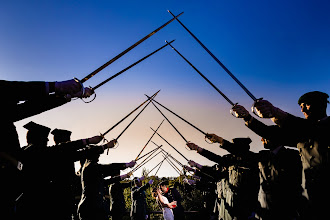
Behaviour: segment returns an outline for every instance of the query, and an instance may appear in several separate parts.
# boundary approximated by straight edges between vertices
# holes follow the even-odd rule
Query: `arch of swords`
[[[156,100],[156,97],[160,90],[151,95],[145,95],[147,99],[126,115],[110,128],[102,134],[103,137],[136,112],[138,112],[134,117],[115,139],[118,141],[123,134],[145,109],[145,108],[151,104],[160,114],[164,118],[157,128],[150,128],[153,132],[151,136],[141,150],[135,159],[135,161],[139,161],[139,163],[136,167],[132,169],[132,173],[136,171],[158,155],[160,154],[163,158],[159,163],[148,172],[148,174],[155,170],[155,176],[165,161],[180,175],[185,175],[184,166],[180,161],[163,149],[163,145],[159,145],[152,140],[155,135],[160,137],[165,143],[177,152],[184,160],[189,161],[189,159],[180,151],[178,147],[174,147],[158,130],[165,120],[180,135],[183,140],[183,144],[187,144],[189,142],[168,118],[166,115],[167,114],[172,114],[186,123],[207,137],[208,137],[208,133],[202,130],[182,117],[173,110],[170,109]],[[183,13],[176,15],[169,11],[168,11],[172,18],[168,21],[142,38],[132,45],[86,76],[78,81],[84,83],[93,77],[98,73],[113,63],[146,40],[164,28],[175,20],[176,20],[179,25],[187,31],[189,35],[195,39],[196,41],[211,57],[243,90],[255,103],[262,99],[262,98],[257,99],[234,75],[189,29],[178,19]],[[160,51],[169,46],[180,57],[189,65],[192,67],[193,72],[197,73],[211,86],[233,107],[237,104],[231,100],[217,87],[183,55],[178,49],[173,46],[175,40],[169,41],[165,40],[165,44],[160,47],[112,76],[97,85],[90,87],[94,91],[123,73]],[[154,149],[142,155],[143,152],[150,142],[156,147]],[[165,115],[163,111],[166,110],[166,114]],[[254,110],[253,105],[251,110]],[[109,148],[107,152],[108,155]]]

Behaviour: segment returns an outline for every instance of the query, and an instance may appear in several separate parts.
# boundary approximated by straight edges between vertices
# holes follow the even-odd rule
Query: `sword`
[[[210,142],[206,141],[206,138],[209,138],[210,136],[209,134],[203,131],[191,123],[180,116],[160,103],[154,99],[153,100],[153,101],[151,102],[156,103],[164,108],[168,111],[170,112],[185,122],[189,125],[191,126],[204,135],[205,135],[205,140],[208,144]],[[147,97],[149,97],[148,95]]]
[[[175,172],[178,172],[179,176],[180,174],[181,176],[180,169],[176,167],[174,163],[168,158],[166,158],[166,160],[171,167],[175,170],[177,171]],[[163,152],[161,153],[163,153],[163,157],[167,155]]]
[[[207,133],[203,131],[194,125],[192,124],[188,121],[183,118],[174,112],[163,105],[154,99],[153,98],[153,102],[156,103],[167,110],[168,111],[182,120],[194,128],[200,132],[205,135],[207,135]],[[147,97],[149,97],[148,95]]]
[[[157,92],[150,97],[151,98],[146,101],[149,101],[143,108],[135,117],[126,127],[117,137],[116,140],[116,143],[120,137],[127,129],[135,120],[143,111],[150,103],[155,96],[156,96],[160,90],[158,90],[158,92]],[[104,138],[104,135],[108,133],[113,127],[111,128],[103,134],[102,135]],[[108,156],[109,150],[109,149],[108,147],[107,154]],[[120,120],[123,121],[123,120],[124,119]],[[118,122],[117,125],[119,124]],[[140,106],[142,106],[141,104]],[[128,117],[127,115],[126,117]]]
[[[135,161],[137,161],[141,159],[150,154],[152,154],[156,152],[159,148],[158,146],[157,148],[156,148],[152,150],[140,157]]]
[[[157,95],[160,90],[155,94],[153,95],[149,101],[144,107],[135,117],[127,126],[117,137],[116,140],[118,140],[121,136],[128,128],[136,119],[144,110],[152,101],[153,98]]]
[[[143,151],[151,140],[155,133],[155,131],[150,138],[140,152],[136,158],[135,161],[137,160]],[[164,119],[157,128],[156,131],[158,130],[164,121]]]
[[[79,81],[82,83],[86,82],[88,80],[102,70],[121,57],[134,48],[147,39],[169,24],[170,23],[176,18],[182,15],[183,13],[183,12],[181,13],[170,20],[164,24],[147,35],[138,41],[122,52],[104,64],[86,76],[82,79]]]
[[[160,167],[164,161],[166,159],[164,158],[161,162],[157,164],[154,168],[149,171],[146,175],[147,176],[157,167],[159,166],[160,169]],[[159,171],[155,172],[157,173]],[[156,174],[155,174],[155,175],[156,175]]]
[[[253,101],[257,101],[257,100],[253,94],[235,77],[215,55],[207,48],[206,47],[191,31],[176,17],[175,16],[173,13],[168,10],[168,11],[174,18],[175,19],[181,24],[184,29],[188,31],[188,32],[211,56],[228,74],[232,77],[247,94],[251,97]]]
[[[156,132],[157,135],[162,139],[170,146],[178,153],[187,161],[190,161],[180,152],[172,145],[164,138],[158,133]],[[153,129],[154,133],[156,131],[154,129],[150,127],[152,131]]]
[[[134,63],[124,69],[120,71],[114,75],[110,77],[104,81],[93,87],[92,90],[95,90],[101,86],[108,82],[114,78],[118,76],[129,69],[146,59],[152,55],[156,53],[167,46],[169,45],[167,44],[166,44],[146,56]],[[171,43],[175,41],[176,40],[172,40]]]
[[[113,126],[112,127],[102,134],[100,135],[104,136],[117,126],[123,121],[137,110],[147,102],[159,92],[160,90],[157,92],[142,103],[127,115]]]
[[[149,156],[143,161],[134,169],[131,171],[134,172],[140,168],[155,157],[160,153],[162,152],[160,150],[159,152],[150,158],[150,157],[152,154]],[[148,160],[146,159],[151,158]]]
[[[189,65],[205,79],[214,89],[216,89],[217,92],[225,98],[227,102],[229,102],[232,106],[236,105],[223,93],[208,79],[190,62],[177,50],[172,46],[170,42],[164,41],[169,44],[173,50],[179,54]]]
[[[187,145],[188,141],[187,140],[178,130],[169,120],[162,112],[153,102],[152,103],[154,106],[162,115],[170,124],[175,130],[182,138],[185,142]],[[155,132],[157,132],[156,130]]]
[[[252,112],[259,117],[260,117],[256,110],[255,105],[256,105],[258,101],[262,100],[264,98],[260,98],[258,99],[244,86],[232,73],[209,49],[190,31],[173,13],[168,10],[168,11],[181,25],[200,45],[204,48],[207,52],[228,74],[236,82],[250,97],[254,102],[251,109],[252,109]],[[231,114],[234,115],[232,111],[231,110]],[[271,117],[270,115],[269,117]]]

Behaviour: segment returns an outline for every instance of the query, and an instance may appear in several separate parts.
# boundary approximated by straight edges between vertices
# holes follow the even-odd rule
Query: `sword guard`
[[[211,141],[210,139],[208,139],[207,135],[204,137],[205,142],[209,144],[213,144],[214,142]],[[209,140],[209,141],[208,141]]]
[[[233,112],[233,108],[237,106],[238,104],[239,103],[235,103],[231,109],[230,111],[231,115],[237,118],[245,118],[247,116],[249,115],[244,114],[238,115],[234,110]]]

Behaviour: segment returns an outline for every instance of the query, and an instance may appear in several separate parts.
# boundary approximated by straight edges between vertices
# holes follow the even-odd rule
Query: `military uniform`
[[[217,180],[216,184],[217,190],[217,201],[215,209],[218,213],[218,219],[247,219],[253,212],[256,206],[257,202],[258,179],[257,178],[257,167],[255,159],[255,154],[246,150],[247,144],[245,139],[234,139],[234,144],[225,140],[221,147],[222,148],[230,152],[231,154],[220,156],[204,149],[200,154],[213,161],[217,162],[220,168],[217,175],[213,175]]]
[[[258,200],[260,205],[256,212],[260,219],[267,220],[285,219],[292,220],[297,218],[297,212],[299,203],[301,199],[302,188],[301,185],[301,168],[300,157],[298,151],[280,146],[280,147],[274,150],[263,150],[258,153],[260,185]]]
[[[112,217],[112,220],[121,220],[125,214],[126,210],[125,205],[125,201],[123,193],[123,190],[126,188],[131,187],[132,183],[130,182],[122,182],[118,181],[118,182],[113,183],[109,186],[110,204],[110,213]]]
[[[112,176],[116,173],[115,170],[122,168],[126,165],[122,163],[106,164],[98,164],[96,160],[91,160],[87,159],[84,164],[82,169],[81,176],[82,192],[81,199],[78,206],[78,212],[80,220],[108,220],[108,207],[104,201],[105,196],[104,187],[106,184],[110,184],[121,179],[119,176],[115,178],[111,178],[111,180],[105,181],[103,177]]]
[[[61,208],[62,204],[58,200],[54,200],[51,195],[52,185],[52,174],[46,164],[50,163],[54,164],[61,163],[61,158],[63,154],[67,154],[68,149],[75,149],[85,147],[80,139],[80,141],[68,142],[59,146],[45,147],[47,146],[28,145],[24,150],[22,159],[24,166],[23,170],[24,180],[24,188],[22,197],[20,198],[19,205],[22,208],[20,212],[24,218],[39,219],[49,219],[53,218],[57,215],[56,210]]]
[[[0,188],[0,218],[3,219],[9,218],[10,219],[14,218],[14,207],[16,198],[21,194],[21,172],[17,169],[17,165],[21,165],[21,162],[19,158],[21,150],[16,129],[13,123],[23,119],[40,113],[63,104],[67,102],[64,98],[48,95],[45,82],[24,82],[0,80],[0,92],[5,95],[2,100],[3,107],[1,111],[2,113],[0,131],[0,137],[2,141],[0,147],[0,175],[1,179]],[[21,101],[25,101],[23,104],[17,104]]]
[[[151,186],[149,185],[151,184],[147,183],[146,184],[140,187],[136,186],[131,189],[131,198],[132,202],[130,215],[132,220],[145,220],[147,215],[149,214],[146,202],[146,199],[145,190]]]

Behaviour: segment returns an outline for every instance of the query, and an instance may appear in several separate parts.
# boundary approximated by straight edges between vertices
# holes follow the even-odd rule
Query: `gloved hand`
[[[132,175],[132,172],[128,172],[127,174],[124,174],[120,176],[121,178],[121,180],[128,178]]]
[[[65,95],[69,94],[72,97],[77,97],[73,95],[76,94],[81,91],[82,91],[82,88],[80,82],[79,82],[74,79],[70,80],[63,81],[57,82],[55,82],[55,94],[60,95]]]
[[[125,164],[126,168],[130,168],[135,166],[136,162],[137,161],[133,160],[130,162]]]
[[[80,98],[87,98],[91,96],[93,93],[94,95],[94,90],[90,88],[86,87],[87,88],[84,88],[78,92],[71,95],[71,98],[75,97]]]
[[[103,138],[102,136],[93,136],[95,137],[88,138],[83,140],[84,145],[94,144],[98,144]]]
[[[145,179],[145,176],[142,176],[138,179],[140,183],[142,181]]]
[[[191,185],[192,185],[196,184],[196,181],[194,180],[189,179],[185,178],[184,179],[183,181],[188,184]]]
[[[113,148],[117,142],[117,141],[118,140],[115,139],[111,140],[111,141],[104,145],[103,144],[104,149]]]
[[[197,150],[198,148],[199,147],[195,144],[190,142],[186,144],[191,150]]]
[[[152,185],[154,181],[153,179],[150,179],[148,183],[150,184],[148,185]]]
[[[222,144],[223,142],[223,138],[218,136],[214,134],[206,134],[206,138],[208,138],[211,142],[215,143],[219,143]]]
[[[201,168],[203,167],[199,164],[191,160],[189,162],[188,160],[188,164],[192,167]]]
[[[234,105],[232,109],[232,110],[234,113],[235,117],[240,118],[245,118],[243,119],[249,118],[251,117],[249,113],[243,106],[239,105]]]
[[[196,171],[190,167],[186,165],[183,165],[183,168],[188,171],[194,171],[192,172]]]
[[[256,102],[254,106],[256,110],[257,115],[262,118],[270,118],[274,117],[279,109],[273,106],[269,101],[265,100],[260,100]]]
[[[200,180],[202,178],[200,177],[195,175],[191,176],[195,179]]]

